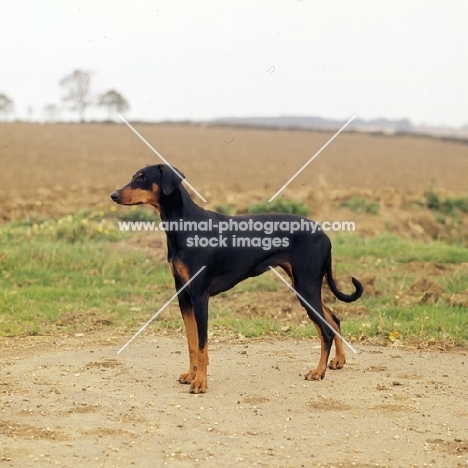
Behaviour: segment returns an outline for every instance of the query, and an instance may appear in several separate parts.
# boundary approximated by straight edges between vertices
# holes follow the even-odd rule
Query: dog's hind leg
[[[335,350],[335,356],[330,362],[328,366],[329,368],[334,370],[343,368],[344,364],[346,363],[346,359],[342,340],[339,335],[335,334],[334,338]],[[341,335],[340,321],[326,305],[322,301],[322,307],[327,321],[330,325],[337,333]]]
[[[296,290],[299,294],[298,299],[301,304],[306,310],[309,317],[313,322],[318,332],[321,343],[321,351],[319,363],[316,368],[309,371],[305,377],[308,380],[320,380],[324,378],[327,367],[330,351],[333,343],[334,335],[333,331],[323,322],[327,320],[322,306],[320,285],[321,281],[317,279],[316,284],[308,285],[302,288],[301,281],[295,281]]]

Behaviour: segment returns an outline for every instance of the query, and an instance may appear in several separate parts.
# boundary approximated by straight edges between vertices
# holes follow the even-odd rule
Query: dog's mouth
[[[113,201],[117,204],[128,206],[139,205],[145,204],[145,202],[140,200],[133,200],[124,198],[120,192],[121,191],[115,191],[117,192],[113,192],[110,196]]]
[[[132,205],[152,204],[156,206],[158,201],[152,192],[146,190],[140,189],[134,189],[129,186],[124,187],[124,188],[114,191],[110,196],[113,201],[118,204],[131,206]]]

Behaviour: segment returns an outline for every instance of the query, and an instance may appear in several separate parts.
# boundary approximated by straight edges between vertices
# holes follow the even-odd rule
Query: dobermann
[[[207,388],[208,342],[208,306],[209,298],[229,289],[249,277],[253,277],[269,271],[269,267],[281,267],[291,279],[299,300],[318,330],[321,341],[321,354],[318,366],[304,377],[308,380],[320,380],[324,377],[332,344],[335,338],[336,356],[328,366],[333,369],[342,368],[346,360],[341,339],[325,324],[325,319],[336,332],[340,333],[340,321],[321,301],[321,289],[324,275],[331,290],[338,299],[345,302],[352,302],[361,297],[363,290],[361,283],[352,277],[355,293],[345,294],[338,290],[332,275],[331,242],[326,234],[318,228],[314,233],[305,229],[297,230],[297,226],[307,227],[311,221],[295,215],[285,214],[263,214],[232,216],[206,210],[195,204],[181,182],[185,176],[177,169],[167,165],[151,165],[137,171],[129,184],[111,194],[112,201],[124,205],[150,204],[159,211],[167,238],[168,260],[177,291],[190,282],[177,297],[187,333],[190,364],[188,372],[181,375],[178,382],[190,384],[190,393],[205,393]]]

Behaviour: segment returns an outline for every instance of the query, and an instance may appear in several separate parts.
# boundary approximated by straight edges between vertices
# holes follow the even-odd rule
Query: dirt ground
[[[179,335],[142,335],[118,356],[117,352],[130,336],[106,333],[67,337],[2,338],[0,354],[0,466],[126,467],[131,466],[202,466],[335,467],[468,467],[467,352],[450,353],[357,345],[358,354],[348,353],[348,361],[342,371],[328,371],[322,382],[306,382],[302,377],[318,359],[318,342],[271,339],[240,340],[233,337],[211,341],[208,394],[190,395],[187,387],[175,381],[187,365],[185,338]]]

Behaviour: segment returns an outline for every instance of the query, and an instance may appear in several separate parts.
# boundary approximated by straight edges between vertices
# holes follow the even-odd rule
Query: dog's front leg
[[[198,362],[195,376],[191,384],[190,393],[205,393],[207,389],[207,367],[209,362],[208,353],[208,294],[206,293],[192,300],[194,309],[194,313],[198,335]]]
[[[188,345],[189,357],[189,371],[180,375],[179,382],[183,384],[191,384],[195,378],[198,367],[198,338],[197,325],[195,319],[194,310],[189,295],[185,290],[179,294],[179,304],[185,326]]]

